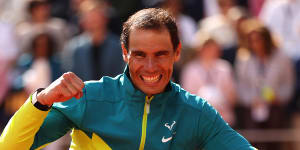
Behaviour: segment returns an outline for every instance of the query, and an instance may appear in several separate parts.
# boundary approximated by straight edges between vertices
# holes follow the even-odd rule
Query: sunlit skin
[[[131,80],[136,87],[149,96],[163,92],[166,86],[170,80],[172,75],[173,69],[173,64],[179,60],[180,56],[181,48],[180,43],[176,50],[174,50],[171,40],[170,35],[167,29],[163,28],[164,29],[156,30],[150,29],[146,30],[140,29],[133,29],[130,31],[128,51],[122,44],[123,56],[124,61],[128,63]]]

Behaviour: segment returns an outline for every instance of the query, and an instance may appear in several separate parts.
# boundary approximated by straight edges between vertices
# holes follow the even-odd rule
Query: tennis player
[[[72,142],[69,149],[76,150],[185,150],[203,149],[208,150],[255,150],[248,141],[230,127],[222,118],[214,108],[201,98],[189,93],[176,84],[170,81],[173,69],[173,64],[180,59],[181,46],[175,20],[168,12],[162,9],[150,8],[141,10],[130,17],[123,25],[121,40],[123,58],[127,65],[123,73],[113,78],[105,77],[98,81],[90,81],[84,82],[73,73],[69,72],[64,74],[45,89],[39,89],[31,95],[25,103],[10,120],[1,136],[0,145],[0,150],[18,150],[39,149],[47,144],[56,140],[71,130]]]

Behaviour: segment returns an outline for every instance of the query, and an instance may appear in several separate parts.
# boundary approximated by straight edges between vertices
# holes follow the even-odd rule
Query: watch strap
[[[45,111],[49,111],[47,110],[51,109],[51,105],[50,108],[48,105],[44,105],[40,103],[37,99],[37,94],[43,90],[44,90],[44,88],[40,88],[36,90],[32,95],[31,101],[34,106],[40,110]]]

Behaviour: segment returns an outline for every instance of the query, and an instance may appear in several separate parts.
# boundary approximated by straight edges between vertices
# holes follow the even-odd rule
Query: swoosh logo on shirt
[[[162,143],[165,143],[171,140],[172,138],[172,136],[168,138],[165,138],[163,135],[162,139]]]

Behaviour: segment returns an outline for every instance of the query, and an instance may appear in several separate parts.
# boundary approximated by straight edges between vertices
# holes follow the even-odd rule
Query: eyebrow
[[[129,51],[131,51],[131,54],[136,55],[145,55],[145,52],[140,50],[134,49]],[[167,50],[160,50],[156,52],[155,51],[154,55],[163,55],[168,54],[171,52]]]
[[[167,50],[162,50],[157,52],[156,51],[155,55],[164,55],[169,54],[169,51]]]
[[[138,50],[131,50],[131,54],[136,55],[144,55],[145,53],[145,52]]]

